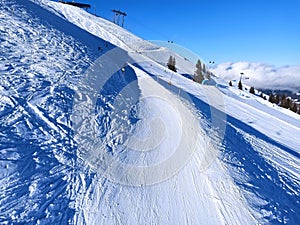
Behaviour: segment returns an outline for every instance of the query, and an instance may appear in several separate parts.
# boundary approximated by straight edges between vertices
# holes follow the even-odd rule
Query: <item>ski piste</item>
[[[227,85],[222,79],[215,77],[216,86],[200,85],[180,74],[194,74],[195,65],[167,48],[160,47],[139,38],[122,28],[108,21],[71,6],[51,1],[39,1],[19,0],[1,2],[1,47],[0,125],[0,223],[7,224],[21,223],[34,224],[280,224],[296,224],[299,220],[299,150],[300,123],[298,115],[277,108],[260,98]],[[168,70],[165,65],[171,54],[176,57],[177,74]]]

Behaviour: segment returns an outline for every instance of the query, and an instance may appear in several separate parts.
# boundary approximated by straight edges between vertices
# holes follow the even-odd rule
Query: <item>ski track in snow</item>
[[[296,151],[299,149],[289,149],[254,129],[249,124],[240,121],[229,115],[226,116],[226,133],[222,140],[217,139],[223,136],[218,134],[216,139],[210,130],[213,128],[213,113],[219,114],[208,105],[207,102],[213,103],[216,107],[221,108],[210,99],[207,99],[206,93],[214,93],[214,87],[203,87],[202,93],[197,93],[205,96],[202,99],[191,95],[191,98],[194,103],[195,107],[199,110],[200,118],[205,118],[203,126],[217,147],[222,141],[220,159],[224,161],[234,181],[240,188],[247,201],[257,213],[255,218],[260,218],[262,223],[269,221],[273,224],[279,224],[286,223],[297,224],[299,207],[299,159]],[[171,90],[175,93],[180,93],[178,87],[173,88],[168,84],[170,77],[170,72],[165,72],[163,68],[155,68],[143,65],[143,70],[147,71],[152,76],[159,78],[159,82]],[[185,87],[189,87],[189,91],[195,91],[188,86],[174,76],[172,82],[179,86],[182,93]],[[296,146],[297,142],[292,136],[288,139],[292,141],[292,146]],[[242,107],[243,103],[233,101],[238,107]],[[218,125],[222,126],[222,122],[216,122],[218,132]],[[256,113],[254,117],[265,115]],[[226,105],[227,101],[217,103]],[[161,76],[164,72],[166,76]],[[291,130],[294,126],[289,126]],[[242,135],[238,133],[242,131]],[[284,115],[280,114],[281,118]]]
[[[38,16],[33,16],[28,9],[25,1],[5,1],[1,6],[0,30],[1,34],[1,69],[0,95],[1,100],[0,153],[0,166],[1,170],[0,177],[0,224],[6,224],[21,222],[28,224],[46,223],[45,221],[65,224],[75,212],[69,207],[71,194],[70,190],[74,173],[75,147],[70,137],[71,131],[68,117],[69,117],[73,92],[72,87],[76,83],[76,79],[88,65],[90,59],[87,53],[87,48],[70,36],[68,36],[45,23]]]
[[[298,124],[298,120],[253,101],[246,108],[257,108],[250,114],[245,113],[244,123],[237,112],[250,102],[231,90],[222,90],[225,105],[234,108],[233,112],[225,110],[225,135],[220,130],[220,121],[214,124],[213,114],[218,115],[222,103],[208,101],[205,93],[213,94],[217,91],[211,87],[200,87],[187,79],[168,71],[162,66],[170,54],[169,50],[157,47],[100,18],[96,18],[83,10],[53,2],[43,1],[36,1],[39,5],[27,0],[2,1],[0,7],[0,72],[0,224],[20,223],[33,224],[222,224],[297,224],[300,219],[299,214],[300,177],[298,140],[292,135],[288,137],[291,143],[286,145],[278,144],[284,142],[283,135],[289,134],[289,129],[293,129],[296,136],[298,125],[292,126],[286,122]],[[100,139],[104,141],[106,150],[111,154],[116,154],[128,163],[153,163],[156,157],[167,157],[166,153],[139,158],[139,154],[128,154],[118,147],[128,139],[128,135],[139,123],[141,102],[136,100],[136,96],[142,97],[143,91],[148,85],[149,91],[159,90],[161,94],[169,92],[183,104],[190,112],[198,115],[200,133],[204,135],[199,141],[199,147],[186,166],[170,179],[155,185],[138,187],[122,185],[110,181],[96,171],[80,157],[71,127],[72,101],[79,81],[86,69],[101,55],[117,46],[137,55],[143,54],[149,57],[148,62],[126,67],[126,78],[120,71],[113,75],[100,92],[95,112],[100,131]],[[269,112],[271,123],[275,121],[288,127],[275,132],[265,130],[259,121],[259,116],[268,117],[262,111]],[[124,111],[114,114],[114,105],[120,96],[120,91],[136,80],[128,92],[122,91],[121,97],[126,103]],[[192,64],[179,57],[177,61],[181,72],[192,73]],[[215,149],[218,154],[203,156],[203,149]],[[143,86],[143,77],[152,76],[148,84]],[[184,90],[189,94],[189,99],[182,98]],[[148,130],[139,130],[147,135]],[[70,24],[68,20],[82,28]],[[172,85],[168,84],[172,76]],[[52,13],[46,13],[48,8]],[[268,132],[265,136],[262,131]]]
[[[210,158],[204,157],[204,153],[209,154],[212,150],[213,146],[209,146],[209,141],[204,134],[199,140],[199,146],[188,163],[179,173],[167,180],[157,184],[149,186],[136,187],[116,184],[108,181],[99,174],[96,179],[92,180],[88,188],[84,183],[82,186],[83,191],[78,191],[84,195],[78,197],[77,203],[80,210],[76,218],[76,223],[99,224],[255,224],[256,222],[250,210],[247,206],[246,202],[220,162],[215,158],[211,163]],[[158,93],[163,99],[166,91],[151,79],[143,79],[144,73],[133,67],[138,77],[139,87],[142,92]],[[164,157],[163,151],[159,156],[154,155],[152,159],[147,159],[151,162]],[[189,125],[184,123],[183,128]],[[173,141],[178,138],[176,134]],[[176,98],[175,94],[172,98]]]

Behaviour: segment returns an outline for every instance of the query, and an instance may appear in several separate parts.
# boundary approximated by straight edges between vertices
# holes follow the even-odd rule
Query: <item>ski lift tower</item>
[[[114,14],[114,20],[113,22],[118,25],[120,26],[120,15],[122,18],[122,22],[121,26],[124,27],[124,20],[125,16],[126,16],[128,15],[124,12],[119,11],[121,10],[112,10],[112,11]]]

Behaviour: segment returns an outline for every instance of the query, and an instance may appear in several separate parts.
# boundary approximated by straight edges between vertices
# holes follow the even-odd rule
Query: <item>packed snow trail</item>
[[[176,95],[172,94],[139,69],[131,65],[124,76],[137,76],[137,84],[129,85],[129,89],[140,88],[141,94],[137,108],[137,117],[141,119],[134,125],[133,136],[121,151],[119,148],[121,143],[116,146],[112,146],[112,151],[115,155],[115,160],[120,159],[128,165],[125,172],[118,174],[111,173],[107,176],[103,173],[97,173],[93,179],[89,179],[89,175],[85,173],[81,174],[81,184],[78,190],[79,195],[76,202],[78,212],[75,216],[75,222],[79,224],[184,224],[253,224],[257,223],[239,190],[234,184],[221,163],[217,158],[217,151],[199,125],[192,110],[183,104]],[[197,138],[190,140],[192,144],[186,143],[185,155],[177,151],[179,141],[184,138],[182,132],[189,132],[185,135],[192,137],[196,134]],[[116,127],[111,127],[106,136],[113,132],[122,134],[122,130],[116,130]],[[153,148],[151,135],[159,135]],[[142,174],[135,170],[131,169],[132,165],[138,165]],[[181,160],[187,161],[179,169],[177,163]],[[128,92],[124,91],[121,98],[128,99]],[[90,165],[93,170],[97,172],[96,164]],[[152,169],[154,163],[160,170]],[[127,105],[124,109],[130,110],[131,106]],[[136,175],[130,179],[122,180],[131,176]],[[160,119],[159,124],[154,119]],[[188,148],[194,148],[190,153]],[[116,109],[116,101],[113,108]],[[188,159],[181,159],[188,156]],[[110,96],[110,92],[105,94]],[[116,124],[120,128],[120,123]]]
[[[168,84],[170,77],[169,72],[165,73],[163,68],[142,64],[142,69],[154,77],[160,77],[159,81],[165,87],[177,94],[186,91],[190,93],[189,98],[193,103],[199,114],[199,119],[202,127],[208,133],[213,144],[219,147],[221,153],[218,158],[224,162],[234,181],[241,191],[247,200],[247,203],[256,211],[255,216],[262,223],[280,224],[284,223],[297,224],[299,220],[300,184],[299,149],[297,149],[298,139],[296,138],[299,128],[285,122],[291,120],[296,124],[300,122],[291,117],[285,117],[281,112],[277,112],[282,121],[277,118],[260,111],[253,107],[255,102],[251,98],[249,106],[244,104],[244,100],[236,101],[237,97],[229,100],[227,96],[222,94],[225,90],[218,91],[218,98],[215,95],[217,88],[206,86],[200,87],[196,84],[197,92],[189,80],[182,79],[178,76],[172,76],[172,83],[178,86],[174,88]],[[293,134],[286,138],[291,142],[286,144],[282,142],[282,138],[272,139],[274,131],[259,126],[263,119],[269,124],[286,124],[286,127],[281,125],[278,128],[282,130],[293,130]],[[230,115],[244,115],[244,121],[239,120]],[[276,115],[275,109],[269,107],[270,115]],[[241,111],[242,108],[253,109],[253,111]],[[248,120],[253,121],[252,116],[257,120],[252,123],[247,123]],[[254,129],[252,125],[257,125],[259,130]],[[212,133],[211,130],[216,130],[216,134]],[[256,108],[260,109],[261,105]],[[226,133],[222,132],[226,129]],[[227,89],[225,93],[229,92]],[[266,132],[265,134],[260,131]]]

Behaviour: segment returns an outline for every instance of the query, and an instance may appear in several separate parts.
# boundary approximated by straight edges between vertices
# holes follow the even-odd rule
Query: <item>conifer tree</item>
[[[281,107],[288,109],[290,106],[291,102],[290,98],[287,98],[285,94],[283,94],[280,104]]]
[[[251,94],[255,94],[255,90],[253,86],[252,86],[249,91]]]
[[[175,68],[176,65],[176,61],[175,57],[173,57],[172,64]]]
[[[238,84],[238,88],[241,90],[243,90],[241,79]]]
[[[177,72],[176,66],[176,62],[175,57],[170,56],[169,61],[168,59],[168,64],[167,65],[169,69],[175,72]]]
[[[286,97],[287,96],[283,93],[280,99],[280,105],[282,101],[285,101]]]
[[[194,80],[199,83],[203,83],[201,82],[205,79],[204,78],[202,70],[202,65],[200,60],[198,60],[196,64],[196,69],[194,77]]]
[[[202,70],[205,75],[207,73],[206,66],[203,62]]]
[[[202,64],[200,60],[198,58],[197,64],[196,62],[196,67],[198,71],[202,71]]]
[[[170,56],[168,61],[168,65],[171,65],[173,60],[173,58],[174,57]]]
[[[207,71],[206,76],[206,77],[209,81],[211,78],[211,72],[209,71]]]
[[[274,103],[274,95],[271,93],[269,96],[269,102]]]
[[[276,103],[278,105],[280,101],[280,98],[278,94],[275,96],[275,102],[273,103]]]
[[[297,110],[297,104],[293,102],[292,101],[290,108],[290,110],[296,113],[297,113],[298,108]]]

